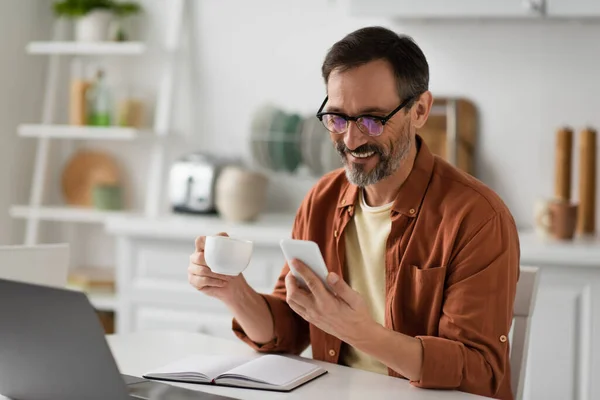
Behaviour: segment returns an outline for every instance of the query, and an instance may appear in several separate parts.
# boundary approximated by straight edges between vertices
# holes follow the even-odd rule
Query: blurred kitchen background
[[[593,0],[420,0],[304,0],[300,2],[267,0],[143,0],[112,9],[81,10],[78,1],[8,0],[0,2],[0,244],[71,243],[71,286],[87,291],[103,319],[107,332],[149,329],[183,329],[230,336],[230,318],[222,304],[193,292],[186,280],[187,257],[194,251],[194,237],[223,231],[255,241],[255,254],[246,275],[256,289],[270,291],[284,262],[276,243],[289,234],[295,212],[307,191],[325,173],[340,166],[325,131],[314,116],[326,93],[319,69],[329,47],[346,34],[366,25],[381,25],[412,36],[425,53],[430,66],[430,88],[437,100],[430,122],[421,133],[434,151],[495,189],[511,209],[522,234],[523,262],[544,267],[538,300],[538,318],[534,319],[527,391],[529,398],[591,399],[600,397],[600,384],[589,379],[600,366],[600,350],[591,340],[593,329],[600,330],[600,269],[598,242],[595,227],[600,224],[596,132],[600,125],[600,3]],[[544,222],[552,202],[579,205],[577,227],[556,234]]]

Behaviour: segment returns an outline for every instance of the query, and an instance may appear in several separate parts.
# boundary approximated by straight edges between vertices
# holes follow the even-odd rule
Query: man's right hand
[[[190,284],[198,290],[208,295],[219,299],[232,307],[236,301],[236,294],[238,298],[242,291],[248,289],[253,290],[247,283],[242,274],[235,276],[225,275],[212,272],[206,262],[204,255],[204,251],[206,236],[201,236],[196,239],[195,244],[195,251],[190,257],[190,262],[188,268],[188,280]],[[225,233],[219,233],[220,236],[229,236]]]

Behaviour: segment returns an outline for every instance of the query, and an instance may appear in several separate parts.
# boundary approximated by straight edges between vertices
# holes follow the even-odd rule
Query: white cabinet
[[[532,319],[530,348],[525,389],[526,398],[530,400],[575,399],[600,399],[600,388],[596,382],[592,388],[593,377],[598,375],[598,362],[600,362],[600,348],[593,341],[593,331],[598,331],[600,319],[592,316],[592,310],[600,308],[600,268],[573,269],[542,267],[542,271],[535,312]],[[592,371],[592,362],[597,366]]]
[[[459,18],[466,19],[470,18],[497,19],[591,18],[600,17],[600,1],[596,0],[348,0],[348,10],[351,15],[357,17],[380,17],[396,19],[448,19]]]
[[[546,14],[550,17],[568,17],[579,18],[596,17],[600,16],[600,1],[596,0],[546,0]]]
[[[522,264],[540,267],[540,282],[530,329],[529,356],[525,381],[524,400],[561,400],[565,399],[582,400],[600,399],[600,349],[598,334],[600,330],[600,240],[580,240],[570,243],[544,242],[529,233],[521,235]]]
[[[284,264],[284,258],[279,246],[279,239],[290,237],[294,215],[268,217],[257,224],[228,224],[213,217],[182,217],[176,216],[163,219],[150,219],[131,217],[114,218],[107,222],[107,231],[117,237],[116,266],[117,272],[116,329],[118,333],[153,330],[174,330],[200,332],[220,337],[232,338],[231,315],[222,302],[198,292],[187,282],[187,270],[190,255],[194,250],[194,240],[196,236],[213,234],[222,230],[232,235],[254,241],[253,255],[244,275],[249,284],[259,292],[271,292]]]
[[[348,4],[351,14],[358,17],[363,16],[372,16],[396,18],[523,18],[540,16],[542,0],[348,0]]]
[[[197,332],[224,338],[235,338],[231,328],[232,318],[225,313],[215,313],[194,311],[192,307],[188,309],[174,309],[174,307],[139,305],[135,305],[133,311],[133,317],[131,331],[167,330],[193,332]]]

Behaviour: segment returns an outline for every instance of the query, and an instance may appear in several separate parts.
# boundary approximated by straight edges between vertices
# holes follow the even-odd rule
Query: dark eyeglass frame
[[[336,112],[322,112],[323,109],[328,100],[328,96],[326,96],[317,113],[316,117],[323,123],[323,117],[327,115],[334,115],[343,118],[346,122],[346,129],[342,132],[338,132],[330,131],[330,132],[338,134],[343,134],[348,131],[349,121],[354,121],[362,132],[370,136],[378,136],[382,134],[386,123],[399,111],[403,108],[415,98],[415,96],[411,96],[407,98],[396,108],[387,115],[383,117],[371,115],[372,114],[362,114],[354,117],[346,115],[347,114]],[[379,121],[382,126],[382,131],[378,134],[372,134],[365,132],[361,129],[359,124],[357,123],[359,119],[364,117],[368,117]],[[328,130],[330,130],[323,124]]]

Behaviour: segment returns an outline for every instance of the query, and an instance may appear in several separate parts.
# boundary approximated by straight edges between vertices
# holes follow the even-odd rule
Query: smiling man
[[[309,269],[299,261],[294,264],[308,285],[308,290],[301,289],[286,264],[272,294],[257,294],[241,276],[233,278],[212,273],[203,258],[204,238],[198,238],[189,269],[189,282],[201,291],[224,301],[235,316],[233,329],[240,338],[258,351],[300,353],[310,344],[314,358],[410,380],[413,385],[425,388],[455,389],[502,399],[511,399],[508,336],[519,269],[519,241],[513,218],[499,197],[480,182],[432,154],[417,132],[426,122],[434,100],[428,90],[429,70],[425,55],[411,39],[380,27],[368,27],[349,34],[330,49],[321,68],[328,92],[317,114],[346,166],[323,177],[307,195],[297,213],[292,237],[317,242],[330,271],[328,279],[334,293],[329,292]]]

